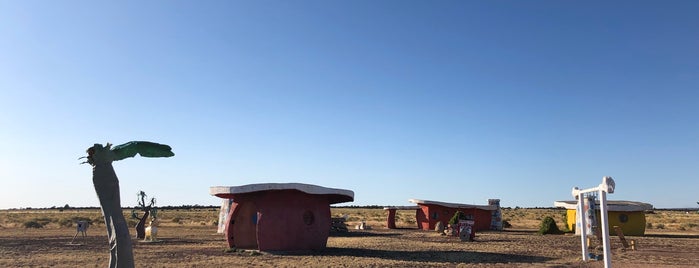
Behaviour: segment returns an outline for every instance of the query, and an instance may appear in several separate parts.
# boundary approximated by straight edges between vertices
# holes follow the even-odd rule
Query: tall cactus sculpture
[[[112,162],[135,156],[138,154],[144,157],[169,157],[174,156],[170,146],[156,143],[141,141],[134,141],[113,147],[108,143],[104,146],[97,144],[87,149],[87,161],[82,163],[89,163],[93,168],[93,182],[101,207],[104,218],[107,231],[110,254],[109,267],[134,267],[132,243],[127,224],[121,208],[120,199],[119,181],[112,166]]]

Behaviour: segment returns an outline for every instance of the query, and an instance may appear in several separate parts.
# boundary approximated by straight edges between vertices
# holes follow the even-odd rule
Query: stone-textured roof
[[[420,205],[437,205],[452,208],[475,208],[485,210],[496,210],[498,206],[492,205],[476,205],[466,204],[450,203],[435,201],[428,200],[414,199],[410,199],[407,201]]]
[[[641,202],[618,200],[607,200],[607,207],[608,211],[640,211],[651,210],[654,208],[651,204]],[[555,201],[554,206],[558,207],[562,207],[568,209],[576,209],[577,204],[577,200],[570,200],[568,201]],[[599,200],[596,200],[596,204],[599,205]]]
[[[354,192],[350,190],[331,188],[308,184],[298,183],[260,183],[258,184],[252,184],[237,186],[216,186],[210,187],[210,194],[222,198],[234,198],[235,195],[249,193],[265,191],[294,190],[300,191],[308,194],[321,195],[328,195],[331,204],[337,203],[350,202],[354,200]]]

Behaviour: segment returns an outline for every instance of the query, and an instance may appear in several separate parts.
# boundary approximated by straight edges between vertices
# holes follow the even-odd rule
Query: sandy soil
[[[539,235],[530,230],[510,230],[503,232],[478,232],[475,242],[461,242],[455,237],[441,236],[433,232],[413,229],[387,229],[377,226],[371,230],[351,230],[347,233],[333,234],[328,241],[328,248],[320,251],[285,253],[270,253],[253,251],[225,252],[226,244],[223,236],[215,233],[215,226],[165,226],[160,229],[160,242],[149,242],[135,241],[134,255],[138,267],[220,267],[227,266],[262,267],[446,267],[603,267],[602,262],[581,262],[579,237],[571,235]],[[74,228],[59,228],[27,229],[19,228],[0,228],[0,267],[104,267],[108,262],[107,242],[102,229],[97,227],[90,229],[86,238],[76,238],[74,246],[69,243],[75,233]],[[642,237],[626,237],[634,240],[639,248],[635,251],[624,251],[618,238],[612,237],[613,259],[614,267],[696,267],[699,262],[699,234],[663,233],[652,233]]]

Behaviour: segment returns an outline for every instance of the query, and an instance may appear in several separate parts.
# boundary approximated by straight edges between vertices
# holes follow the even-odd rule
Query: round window
[[[619,220],[621,223],[625,223],[628,222],[628,215],[624,214],[620,214],[619,216]]]
[[[314,213],[308,210],[304,212],[303,216],[303,220],[306,225],[311,225],[313,224],[315,219],[314,218]]]

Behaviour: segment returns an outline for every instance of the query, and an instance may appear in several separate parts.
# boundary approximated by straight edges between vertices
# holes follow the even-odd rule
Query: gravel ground
[[[165,226],[160,229],[160,242],[148,242],[135,241],[134,253],[137,267],[215,267],[232,266],[255,267],[475,267],[602,267],[602,262],[582,262],[578,237],[571,235],[539,235],[530,230],[509,230],[502,232],[483,232],[477,234],[476,241],[463,243],[455,237],[441,236],[434,232],[411,229],[393,229],[351,230],[347,233],[334,234],[329,238],[327,250],[285,253],[271,253],[252,251],[225,253],[226,240],[210,226]],[[76,246],[69,243],[75,232],[73,228],[58,228],[28,229],[18,227],[14,228],[0,228],[0,267],[104,267],[108,261],[107,241],[100,228],[89,230],[88,237],[75,239]],[[634,240],[639,248],[635,251],[624,251],[618,238],[612,237],[613,261],[614,267],[695,267],[699,261],[699,234],[657,233],[639,237],[626,237]]]

